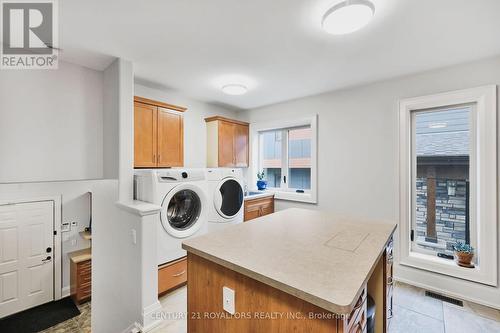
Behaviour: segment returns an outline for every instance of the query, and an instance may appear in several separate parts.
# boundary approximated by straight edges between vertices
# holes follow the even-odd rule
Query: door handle
[[[42,260],[42,264],[43,263],[51,261],[52,257],[51,259],[51,256],[47,256],[46,258]]]

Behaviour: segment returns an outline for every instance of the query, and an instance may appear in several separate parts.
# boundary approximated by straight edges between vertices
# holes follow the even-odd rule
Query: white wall
[[[58,70],[3,70],[0,75],[0,183],[16,182],[93,179],[103,178],[103,73],[94,70],[60,61]]]
[[[286,118],[303,117],[307,114],[318,113],[318,163],[319,167],[318,174],[319,191],[317,205],[300,204],[292,202],[278,201],[276,205],[278,210],[298,206],[310,208],[331,210],[337,213],[358,216],[398,220],[398,161],[397,150],[398,144],[397,121],[399,99],[491,84],[500,85],[500,56],[473,63],[443,69],[301,99],[248,111],[244,114],[248,121],[255,122]],[[395,274],[398,278],[446,292],[500,308],[500,289],[398,265],[395,266]]]
[[[206,167],[206,127],[204,118],[215,115],[223,116],[235,119],[238,119],[243,115],[239,112],[215,105],[198,101],[184,96],[178,93],[165,90],[160,90],[144,86],[136,83],[134,94],[138,96],[152,99],[180,106],[187,107],[187,111],[184,114],[184,166],[192,168],[202,167]]]

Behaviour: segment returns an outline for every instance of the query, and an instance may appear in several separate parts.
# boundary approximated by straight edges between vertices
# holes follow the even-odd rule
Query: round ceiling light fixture
[[[246,93],[247,93],[248,89],[245,85],[239,84],[227,84],[222,87],[222,92],[228,95],[242,95]]]
[[[345,0],[330,8],[324,15],[322,21],[322,26],[325,31],[331,34],[338,35],[346,34],[354,32],[364,27],[370,22],[374,15],[375,11],[375,7],[373,3],[367,0]]]

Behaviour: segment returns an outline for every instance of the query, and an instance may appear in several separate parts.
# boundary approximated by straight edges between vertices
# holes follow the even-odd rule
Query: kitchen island
[[[390,314],[392,294],[392,235],[396,227],[396,223],[336,217],[324,212],[293,208],[269,215],[210,234],[187,240],[183,243],[183,247],[188,253],[188,332],[366,332],[367,312],[366,314],[367,293],[376,301],[376,332],[385,332]],[[223,302],[223,286],[234,290],[234,309],[231,309],[231,300],[226,305],[226,312]]]

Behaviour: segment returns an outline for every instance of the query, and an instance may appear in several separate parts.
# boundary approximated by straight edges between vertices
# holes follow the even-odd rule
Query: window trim
[[[269,190],[274,193],[276,199],[286,200],[309,203],[317,203],[317,146],[318,142],[317,129],[317,115],[314,116],[296,119],[286,119],[257,123],[253,123],[250,125],[251,159],[251,166],[250,170],[251,174],[251,183],[253,187],[257,180],[256,173],[259,167],[261,157],[259,148],[260,146],[259,132],[283,129],[297,127],[310,126],[311,130],[311,189],[303,193],[299,193],[273,188]]]
[[[498,181],[497,172],[497,85],[489,85],[480,87],[443,93],[434,95],[406,99],[400,100],[399,121],[399,149],[400,195],[399,199],[400,215],[400,264],[494,286],[498,286],[497,275],[497,186]],[[478,246],[475,250],[479,255],[480,262],[479,266],[473,269],[460,267],[451,261],[411,251],[410,233],[413,213],[413,169],[412,138],[413,134],[411,118],[413,111],[440,108],[464,104],[475,104],[476,118],[475,116],[476,137],[473,142],[476,146],[475,155],[470,157],[476,159],[476,172],[471,169],[471,176],[476,178],[476,197],[480,199],[471,214],[475,214],[471,219],[478,221],[477,238]]]

